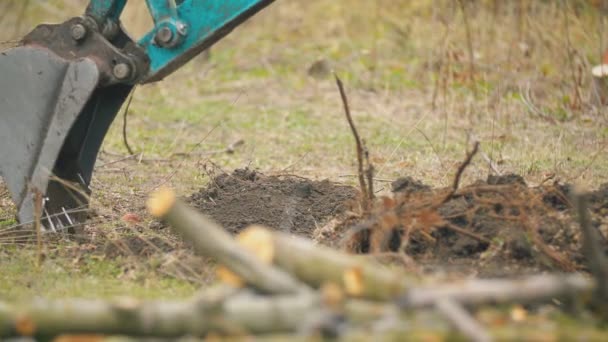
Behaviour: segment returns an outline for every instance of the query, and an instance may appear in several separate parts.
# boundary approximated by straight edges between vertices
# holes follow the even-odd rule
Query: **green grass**
[[[14,250],[2,254],[2,259],[0,277],[0,300],[19,301],[27,300],[34,296],[49,298],[65,298],[69,297],[86,298],[111,298],[128,296],[142,299],[169,298],[187,298],[195,292],[196,286],[189,282],[158,274],[148,269],[131,269],[121,260],[110,260],[93,256],[86,256],[81,260],[73,260],[69,262],[62,258],[48,258],[38,266],[36,253],[32,250],[19,252]]]

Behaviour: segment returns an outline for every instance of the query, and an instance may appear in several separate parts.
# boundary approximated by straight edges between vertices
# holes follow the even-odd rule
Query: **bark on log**
[[[433,306],[438,300],[449,299],[464,305],[479,305],[493,303],[518,302],[523,303],[541,301],[559,297],[593,291],[595,282],[584,276],[577,273],[572,275],[541,275],[515,280],[488,279],[484,280],[471,280],[460,283],[433,287],[422,287],[410,289],[406,295],[400,299],[401,306],[405,308],[416,308]]]
[[[29,336],[39,339],[47,339],[66,334],[87,334],[120,335],[139,337],[173,338],[181,336],[195,336],[202,337],[212,333],[231,336],[246,336],[263,334],[296,333],[309,322],[319,321],[320,315],[326,311],[321,297],[318,293],[306,291],[293,295],[279,295],[269,296],[256,294],[249,290],[241,290],[237,292],[233,289],[225,287],[214,291],[206,291],[203,296],[189,301],[140,301],[132,299],[124,299],[116,301],[86,300],[69,299],[65,300],[37,300],[25,305],[17,305],[13,306],[0,303],[0,341],[10,337]],[[387,308],[399,315],[399,309],[394,305],[360,301],[345,304],[342,313],[351,322],[372,321],[387,313]]]
[[[380,300],[393,299],[405,294],[408,287],[412,282],[402,270],[389,268],[364,257],[343,253],[317,244],[307,239],[278,232],[274,232],[259,226],[252,226],[244,231],[241,240],[253,239],[259,244],[257,253],[263,253],[271,256],[271,260],[275,265],[309,285],[318,288],[327,283],[339,284],[349,296]]]
[[[25,306],[16,306],[0,305],[0,337],[31,336],[43,339],[65,334],[86,334],[123,335],[143,337],[155,337],[204,336],[211,332],[233,335],[293,332],[309,314],[314,313],[319,306],[319,296],[307,291],[294,295],[261,296],[253,294],[249,291],[242,291],[236,294],[232,291],[223,291],[215,298],[207,297],[189,301],[140,301],[128,299],[112,302],[96,300],[78,300],[74,299],[53,301],[37,300]]]
[[[592,226],[589,212],[587,195],[576,192],[573,197],[573,202],[575,203],[578,217],[583,237],[582,252],[586,259],[590,271],[597,283],[595,294],[594,306],[599,309],[604,318],[608,320],[608,259],[605,255],[600,242],[601,238],[597,230]]]
[[[148,202],[148,209],[151,214],[168,222],[185,240],[192,243],[196,252],[202,256],[213,258],[236,274],[248,284],[263,292],[272,293],[295,293],[307,288],[288,274],[276,268],[266,264],[251,253],[245,250],[220,226],[202,214],[176,198],[174,192],[168,189],[163,189],[152,195]]]

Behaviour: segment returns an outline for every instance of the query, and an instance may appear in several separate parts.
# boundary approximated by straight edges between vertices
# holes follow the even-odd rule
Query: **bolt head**
[[[172,42],[174,34],[170,27],[165,26],[160,28],[157,32],[155,37],[158,44],[164,46],[168,45]]]
[[[71,36],[74,40],[79,41],[85,38],[87,34],[87,30],[85,26],[81,24],[76,24],[71,27],[70,32]]]
[[[117,79],[122,80],[126,79],[131,76],[131,69],[129,65],[125,63],[120,63],[116,65],[115,65],[113,69],[113,74]]]

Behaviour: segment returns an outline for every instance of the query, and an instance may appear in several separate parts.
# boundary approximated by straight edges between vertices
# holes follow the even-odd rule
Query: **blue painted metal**
[[[174,0],[145,0],[154,22],[155,26],[153,31],[155,35],[155,42],[160,46],[166,48],[172,48],[182,43],[182,42],[188,31],[188,25],[180,20],[178,15],[177,6]],[[165,39],[157,38],[164,35],[159,35],[159,33],[164,33]]]
[[[222,38],[238,25],[274,1],[275,0],[177,0],[149,0],[145,0],[155,24],[154,29],[147,33],[139,42],[151,61],[149,72],[140,79],[142,83],[158,81],[174,71]],[[117,22],[128,0],[91,0],[87,8],[86,15],[91,16],[101,24],[108,20]]]
[[[90,16],[96,19],[99,23],[103,23],[108,19],[117,22],[126,4],[127,0],[91,0],[86,10],[86,15]]]
[[[149,74],[143,78],[143,83],[157,81],[171,73],[230,32],[235,27],[274,1],[275,0],[185,0],[177,6],[174,0],[146,0],[157,26],[142,38],[139,43],[151,60]],[[181,42],[169,48],[159,45],[155,39],[158,29],[167,23],[167,19],[175,25],[176,31],[180,24],[186,25],[186,31]],[[174,7],[177,11],[177,17],[173,11]]]

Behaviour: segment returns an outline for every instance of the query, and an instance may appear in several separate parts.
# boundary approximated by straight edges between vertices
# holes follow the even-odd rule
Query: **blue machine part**
[[[151,62],[148,74],[140,78],[141,84],[160,80],[171,73],[222,38],[238,25],[274,1],[275,0],[177,0],[145,0],[155,25],[154,29],[147,33],[138,43],[144,50]],[[86,14],[96,19],[100,24],[109,20],[117,22],[125,6],[127,0],[91,0],[87,9]]]
[[[174,0],[146,0],[155,21],[155,29],[143,37],[139,42],[151,60],[149,73],[142,82],[149,82],[158,81],[178,68],[229,33],[235,27],[274,1],[275,0],[185,0],[177,7]],[[157,37],[164,29],[169,37],[166,27],[170,28],[172,37],[178,37],[176,42],[171,42],[165,46],[159,43]],[[174,11],[176,9],[177,17]]]
[[[126,4],[127,0],[91,0],[86,10],[86,14],[94,18],[99,22],[104,22],[106,18],[117,22]]]

